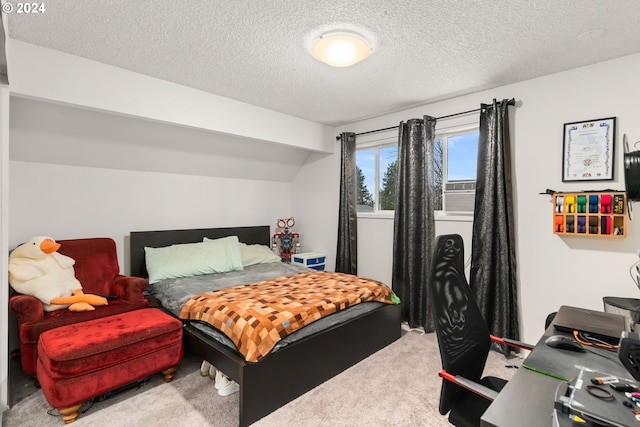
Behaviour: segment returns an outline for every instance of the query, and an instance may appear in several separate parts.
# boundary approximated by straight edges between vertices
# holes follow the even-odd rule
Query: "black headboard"
[[[206,237],[213,239],[229,236],[238,236],[240,242],[248,244],[261,244],[269,246],[271,241],[270,226],[251,226],[247,227],[240,227],[174,230],[148,231],[130,232],[130,261],[131,275],[139,277],[149,277],[145,265],[145,254],[144,247],[162,247],[174,244],[201,242]]]

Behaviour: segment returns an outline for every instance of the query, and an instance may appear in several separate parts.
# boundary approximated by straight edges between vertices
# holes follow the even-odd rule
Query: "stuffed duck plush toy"
[[[48,236],[37,236],[14,249],[10,255],[8,265],[10,285],[18,292],[36,297],[43,302],[45,311],[52,311],[69,307],[70,311],[88,311],[95,310],[94,306],[107,305],[106,298],[91,294],[84,294],[80,283],[75,277],[74,265],[76,260],[56,252],[61,246]]]

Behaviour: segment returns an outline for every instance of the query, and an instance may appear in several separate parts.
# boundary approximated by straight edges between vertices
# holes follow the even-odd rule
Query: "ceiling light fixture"
[[[338,67],[347,67],[355,64],[367,58],[370,54],[372,50],[372,45],[368,40],[356,33],[345,31],[334,31],[322,35],[315,39],[311,47],[311,52],[314,58],[331,66]]]

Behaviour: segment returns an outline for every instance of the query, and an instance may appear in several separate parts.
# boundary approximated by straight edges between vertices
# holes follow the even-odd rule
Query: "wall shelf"
[[[602,192],[587,192],[553,193],[553,200],[554,211],[553,218],[553,233],[559,235],[566,235],[590,237],[624,238],[627,236],[626,195],[625,191],[606,191]]]

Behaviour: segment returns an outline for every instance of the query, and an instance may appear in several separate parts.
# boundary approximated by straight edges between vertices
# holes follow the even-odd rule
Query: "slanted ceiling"
[[[230,178],[291,182],[309,155],[309,151],[279,144],[273,144],[163,123],[16,97],[12,97],[10,108],[10,160],[115,169],[170,173]]]

